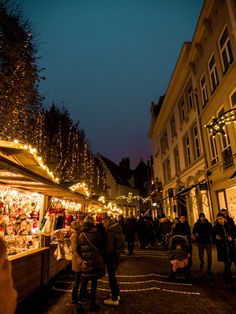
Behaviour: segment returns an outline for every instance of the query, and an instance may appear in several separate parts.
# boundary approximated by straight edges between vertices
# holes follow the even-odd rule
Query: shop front
[[[236,223],[236,185],[235,185],[228,188],[221,190],[217,191],[218,209],[226,208],[228,211],[229,215],[233,218],[235,223]]]

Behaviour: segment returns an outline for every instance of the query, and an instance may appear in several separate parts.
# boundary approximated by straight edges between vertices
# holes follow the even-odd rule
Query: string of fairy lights
[[[208,128],[212,135],[214,136],[217,134],[221,134],[227,136],[226,129],[226,125],[227,125],[233,122],[236,122],[236,108],[233,108],[223,113],[217,117],[213,117],[210,123],[204,126],[207,128]]]
[[[25,150],[26,151],[33,156],[36,161],[41,168],[47,172],[47,173],[54,182],[59,183],[59,179],[56,177],[54,177],[54,175],[52,171],[47,167],[43,161],[42,157],[38,155],[37,149],[28,144],[22,144],[19,142],[20,141],[16,139],[12,142],[15,144],[16,148]]]

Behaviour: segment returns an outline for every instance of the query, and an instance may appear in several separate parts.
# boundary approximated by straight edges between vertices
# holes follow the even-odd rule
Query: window
[[[194,149],[194,154],[195,158],[199,158],[201,154],[200,151],[200,145],[198,131],[197,125],[195,125],[192,130],[193,139]]]
[[[225,28],[219,41],[219,45],[221,56],[221,60],[223,65],[223,69],[224,73],[227,72],[228,69],[230,65],[233,61],[233,55],[231,45],[227,28]]]
[[[229,138],[227,125],[224,125],[223,130],[224,130],[224,134],[221,134],[221,143],[222,149],[226,149],[229,145],[230,147],[230,140]],[[224,112],[224,108],[223,108],[219,111],[218,116],[221,116]]]
[[[168,156],[164,161],[163,163],[163,167],[164,181],[166,182],[170,180],[171,178],[171,171],[170,160]]]
[[[218,75],[217,70],[216,63],[214,55],[213,54],[209,62],[209,68],[211,84],[212,92],[214,92],[216,88],[219,83]]]
[[[194,108],[194,102],[193,91],[192,86],[190,86],[187,91],[188,106],[189,110],[189,111]]]
[[[180,171],[180,167],[179,152],[178,147],[176,147],[175,146],[174,151],[175,165],[176,173],[177,175]]]
[[[224,170],[227,169],[233,165],[233,157],[231,148],[230,139],[228,134],[228,130],[227,125],[224,125],[223,131],[224,129],[224,134],[221,134],[221,155],[223,168]],[[220,116],[221,115],[224,113],[224,108],[222,108],[218,115]]]
[[[172,138],[176,137],[177,136],[176,127],[176,122],[175,117],[176,116],[172,115],[171,120],[171,130]]]
[[[236,106],[236,91],[234,91],[234,92],[231,96],[231,104],[232,106]]]
[[[211,130],[208,130],[209,142],[210,149],[210,153],[211,165],[213,165],[217,163],[218,161],[218,154],[216,142],[215,136],[212,135],[210,131]]]
[[[184,99],[182,99],[179,105],[180,113],[180,115],[181,121],[185,121],[186,119],[186,113]]]
[[[201,94],[202,98],[203,108],[206,105],[209,99],[208,97],[207,86],[205,76],[205,75],[204,73],[200,81]]]
[[[191,163],[191,156],[190,143],[190,139],[188,133],[184,138],[184,143],[185,155],[186,165],[190,165]]]
[[[161,142],[161,151],[163,155],[167,152],[169,148],[168,143],[167,129],[165,129],[162,135],[160,140]]]

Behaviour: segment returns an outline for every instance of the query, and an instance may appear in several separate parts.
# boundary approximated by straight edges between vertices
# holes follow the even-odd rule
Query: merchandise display
[[[51,243],[57,243],[59,236],[62,232],[66,238],[70,232],[70,225],[72,221],[76,220],[80,212],[81,208],[81,204],[79,203],[71,202],[67,200],[52,198],[49,206],[41,222],[40,227],[40,234],[47,236],[51,236]]]
[[[7,244],[7,251],[8,255],[15,255],[15,254],[27,251],[31,249],[40,247],[39,234],[39,214],[41,210],[43,205],[43,195],[35,193],[23,192],[25,191],[9,188],[11,187],[0,186],[0,233],[4,238]]]

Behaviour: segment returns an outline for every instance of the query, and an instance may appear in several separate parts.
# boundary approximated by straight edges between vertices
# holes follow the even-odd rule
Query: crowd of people
[[[199,214],[199,218],[194,225],[192,231],[185,216],[176,217],[172,222],[164,215],[155,219],[148,216],[140,216],[138,219],[131,214],[125,219],[121,214],[117,219],[104,215],[101,220],[96,222],[92,216],[79,216],[77,220],[72,222],[70,226],[71,233],[70,237],[72,256],[72,269],[74,273],[74,280],[71,298],[73,304],[77,304],[79,308],[83,309],[83,304],[89,300],[91,311],[96,311],[100,307],[96,302],[96,297],[97,281],[105,275],[105,266],[109,277],[110,295],[103,303],[107,305],[119,305],[120,297],[119,285],[116,276],[116,272],[121,254],[134,255],[135,241],[138,240],[141,249],[151,248],[157,246],[162,246],[169,249],[168,251],[171,268],[170,278],[174,279],[174,276],[178,268],[187,269],[186,275],[190,278],[189,276],[192,263],[192,242],[196,241],[198,249],[199,259],[199,267],[202,271],[204,267],[204,252],[206,251],[207,274],[211,276],[212,258],[212,244],[216,245],[218,261],[224,262],[224,278],[229,283],[231,288],[235,290],[234,282],[231,269],[231,264],[236,262],[235,244],[236,232],[236,227],[234,221],[228,214],[226,209],[222,209],[218,214],[215,223],[210,223],[203,212]],[[15,310],[17,294],[13,287],[10,264],[6,256],[6,248],[3,241],[0,238],[0,272],[2,281],[0,281],[0,296],[2,300],[6,292],[12,300],[10,308],[8,303],[0,302],[0,313],[13,314]],[[88,283],[90,282],[90,296],[88,299]],[[180,239],[180,242],[175,242],[174,239]]]
[[[72,266],[75,273],[74,287],[72,293],[72,302],[82,305],[88,294],[87,290],[87,286],[89,279],[91,283],[90,304],[91,310],[97,309],[96,298],[96,290],[97,280],[103,276],[105,272],[104,264],[106,264],[109,280],[111,295],[104,303],[108,305],[119,305],[120,298],[119,287],[116,276],[119,259],[121,254],[135,255],[135,241],[138,240],[141,249],[152,248],[156,246],[162,246],[171,250],[169,254],[171,263],[171,273],[170,278],[174,279],[174,275],[178,267],[187,269],[187,278],[190,279],[190,269],[192,265],[192,244],[193,240],[197,244],[199,256],[199,267],[202,271],[204,267],[204,253],[206,250],[207,260],[207,274],[211,276],[212,258],[212,244],[216,244],[218,261],[224,262],[224,278],[229,283],[231,288],[235,289],[231,268],[232,262],[236,262],[235,247],[236,228],[233,219],[228,215],[226,210],[222,209],[217,215],[217,219],[213,224],[208,221],[204,213],[200,213],[199,217],[192,230],[185,216],[176,217],[172,222],[164,215],[155,219],[149,216],[141,216],[137,218],[130,214],[126,219],[121,215],[116,219],[106,216],[95,226],[95,222],[91,216],[87,216],[84,220],[72,223],[71,228],[76,227],[76,232],[71,234],[71,240],[74,256],[72,260]],[[174,243],[174,239],[178,239],[179,236],[182,242]],[[73,259],[76,259],[76,267],[74,265]],[[79,286],[80,281],[80,291],[78,294]]]

